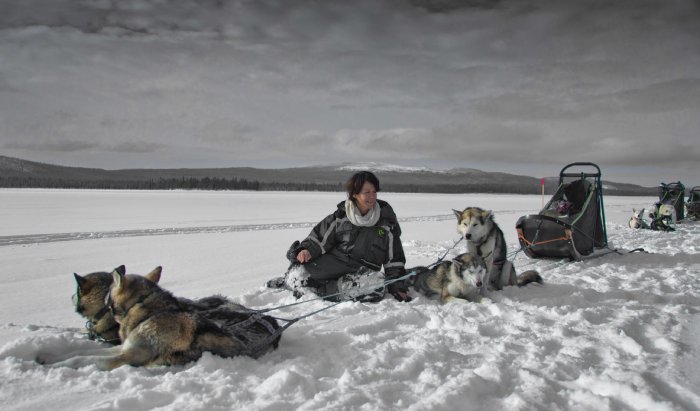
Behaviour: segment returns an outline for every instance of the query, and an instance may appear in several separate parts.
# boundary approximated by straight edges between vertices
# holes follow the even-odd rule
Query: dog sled
[[[600,167],[593,163],[577,162],[565,166],[560,172],[558,189],[541,211],[537,214],[520,217],[516,224],[519,241],[524,252],[531,258],[568,258],[572,260],[579,260],[595,251],[608,245],[603,199]],[[570,169],[581,169],[589,171],[574,172]]]
[[[687,217],[692,220],[696,220],[700,219],[700,186],[692,187],[688,194],[688,199],[686,205]]]
[[[662,218],[671,219],[675,213],[675,221],[682,221],[685,217],[685,205],[684,201],[685,195],[685,187],[679,180],[678,182],[665,184],[666,183],[661,183],[658,189],[659,202],[657,202],[656,213],[655,218]],[[664,205],[671,206],[674,210],[672,211],[663,212]]]

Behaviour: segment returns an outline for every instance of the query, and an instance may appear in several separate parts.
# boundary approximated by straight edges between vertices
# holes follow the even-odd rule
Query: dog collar
[[[120,338],[116,338],[108,340],[101,335],[107,332],[119,327],[119,324],[115,322],[111,327],[107,329],[102,331],[101,333],[97,332],[96,328],[96,324],[88,320],[85,325],[85,327],[88,331],[88,335],[87,335],[90,340],[108,343],[113,344],[120,341]]]
[[[100,321],[107,313],[111,309],[109,309],[108,305],[103,306],[94,317],[93,321],[96,323]]]
[[[116,309],[113,304],[111,297],[111,293],[108,293],[105,299],[105,304],[107,308],[115,318],[117,316]],[[145,295],[140,298],[132,305],[127,309],[123,310],[119,315],[122,317],[125,317],[131,309],[137,305],[142,304],[150,295]]]

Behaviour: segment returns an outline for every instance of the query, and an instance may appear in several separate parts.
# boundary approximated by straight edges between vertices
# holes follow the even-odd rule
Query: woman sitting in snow
[[[291,288],[299,298],[306,288],[335,301],[347,299],[366,301],[380,301],[384,296],[384,282],[404,275],[405,257],[400,238],[401,232],[397,218],[392,208],[387,202],[377,199],[377,193],[380,189],[378,178],[371,172],[363,171],[355,174],[346,182],[347,200],[340,203],[335,211],[319,222],[302,242],[294,241],[286,255],[292,264],[285,276],[269,281],[268,287]],[[398,301],[411,301],[405,281],[395,281],[385,287]],[[384,275],[379,271],[384,267]]]

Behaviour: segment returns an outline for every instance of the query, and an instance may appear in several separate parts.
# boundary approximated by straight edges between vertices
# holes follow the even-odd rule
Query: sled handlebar
[[[565,177],[592,177],[601,178],[601,171],[598,165],[590,162],[576,162],[568,165],[563,168],[560,172],[560,180]],[[578,167],[583,166],[594,167],[597,171],[597,173],[586,173],[582,172],[578,173],[565,173],[566,170],[572,167]]]

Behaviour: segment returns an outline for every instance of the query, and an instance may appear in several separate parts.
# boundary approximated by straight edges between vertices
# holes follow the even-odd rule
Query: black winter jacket
[[[311,253],[312,260],[326,253],[332,254],[337,258],[354,266],[358,263],[374,270],[379,271],[383,265],[386,279],[396,278],[404,275],[406,260],[400,237],[401,231],[397,218],[391,206],[386,201],[376,200],[380,207],[380,217],[377,223],[371,227],[362,227],[353,225],[347,217],[345,209],[345,201],[339,203],[336,211],[325,218],[314,227],[308,237],[301,242],[300,249],[305,248]]]

